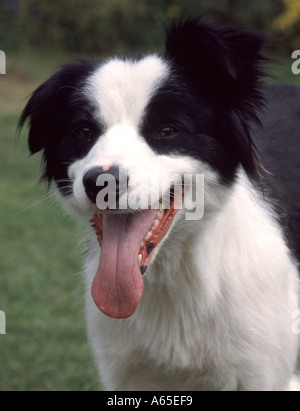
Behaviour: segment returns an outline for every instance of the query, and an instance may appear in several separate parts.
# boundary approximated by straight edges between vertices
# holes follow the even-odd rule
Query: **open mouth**
[[[147,233],[141,243],[137,258],[138,265],[140,269],[142,276],[146,271],[148,266],[151,260],[151,258],[156,248],[167,233],[178,210],[173,208],[173,203],[170,209],[166,210],[161,208],[157,210],[155,216],[154,221],[150,229]],[[97,235],[100,246],[102,246],[103,238],[103,214],[95,214],[91,220],[92,226],[94,228]]]
[[[179,207],[175,207],[174,200],[171,199],[169,208],[165,210],[160,202],[159,209],[150,209],[137,211],[133,213],[111,213],[95,214],[91,221],[97,235],[101,248],[101,254],[98,268],[92,286],[92,296],[99,309],[105,314],[114,318],[128,318],[135,312],[143,293],[143,275],[146,271],[157,248],[169,230]]]

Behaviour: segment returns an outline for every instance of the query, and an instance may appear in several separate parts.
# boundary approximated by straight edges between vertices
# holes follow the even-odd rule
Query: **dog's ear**
[[[165,53],[168,59],[174,60],[177,66],[182,68],[184,73],[191,79],[193,83],[206,98],[211,98],[220,105],[239,109],[245,116],[255,117],[255,109],[259,104],[259,80],[262,75],[261,64],[263,59],[260,53],[264,38],[259,34],[235,27],[219,27],[204,23],[198,18],[190,18],[184,22],[174,23],[167,32]]]
[[[57,93],[58,83],[58,74],[56,74],[36,89],[32,94],[20,117],[18,125],[19,130],[24,126],[27,120],[29,120],[29,126],[28,141],[30,153],[34,154],[45,148],[49,135],[50,129],[54,128],[56,121],[58,107],[55,109],[55,101],[57,104],[58,91]]]
[[[232,154],[243,167],[250,178],[258,179],[258,172],[257,167],[259,155],[251,137],[251,128],[253,123],[260,124],[260,112],[264,104],[262,78],[264,76],[263,63],[269,61],[261,55],[261,50],[264,40],[260,34],[254,33],[241,28],[222,26],[214,26],[203,22],[198,18],[190,18],[184,22],[174,23],[167,32],[165,57],[174,62],[173,69],[179,71],[181,77],[185,78],[188,83],[198,95],[201,100],[212,107],[216,118],[214,135],[220,135]]]
[[[19,132],[25,124],[28,119],[29,123],[29,134],[28,138],[30,153],[34,154],[54,144],[59,138],[61,130],[61,120],[65,121],[65,115],[64,110],[76,101],[76,95],[80,89],[81,82],[93,67],[93,63],[85,61],[75,62],[64,66],[55,74],[34,91],[20,117],[18,125]]]

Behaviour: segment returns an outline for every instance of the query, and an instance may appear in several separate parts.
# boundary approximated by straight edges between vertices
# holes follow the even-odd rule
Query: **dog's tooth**
[[[140,248],[143,248],[145,246],[145,242],[143,240],[140,245]]]
[[[161,220],[164,216],[165,212],[165,210],[161,209],[158,210],[156,215],[157,219]]]
[[[153,230],[157,229],[160,224],[160,221],[157,219],[156,218],[151,228]]]
[[[145,237],[145,240],[151,239],[150,238],[152,235],[151,231],[149,231]]]
[[[139,254],[138,257],[138,264],[140,267],[142,260],[142,254]]]

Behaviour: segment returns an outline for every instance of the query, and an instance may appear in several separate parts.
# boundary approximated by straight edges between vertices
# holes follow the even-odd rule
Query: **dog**
[[[298,333],[295,323],[299,308],[298,262],[300,257],[299,204],[299,132],[300,90],[296,87],[266,84],[262,49],[264,41],[261,35],[236,27],[220,26],[193,17],[173,24],[167,29],[164,53],[132,57],[115,57],[102,61],[78,61],[64,66],[32,94],[20,118],[19,129],[29,122],[29,147],[31,154],[43,151],[44,165],[42,179],[54,188],[63,207],[79,221],[85,232],[87,247],[85,262],[86,300],[86,317],[89,341],[93,350],[103,389],[109,390],[297,390],[300,386],[295,370],[298,348]]]

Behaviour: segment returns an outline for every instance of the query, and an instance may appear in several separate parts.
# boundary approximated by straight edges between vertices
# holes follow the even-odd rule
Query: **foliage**
[[[300,0],[282,0],[285,6],[285,9],[282,14],[277,17],[273,22],[273,26],[281,35],[286,41],[289,51],[294,50],[300,50]]]
[[[276,18],[273,23],[274,27],[280,30],[285,30],[296,24],[300,19],[300,4],[299,0],[282,0],[286,7],[286,8],[285,12]]]
[[[4,50],[18,50],[30,47],[49,49],[61,48],[69,51],[88,54],[107,55],[114,53],[148,51],[156,50],[162,47],[163,30],[161,24],[168,24],[172,19],[191,14],[195,15],[204,14],[204,18],[219,22],[231,24],[237,24],[265,31],[269,34],[271,30],[277,30],[279,39],[282,35],[281,31],[287,26],[291,27],[288,36],[285,32],[283,38],[287,43],[299,34],[299,27],[293,24],[299,17],[299,0],[218,0],[213,2],[208,0],[72,0],[46,1],[42,2],[38,0],[0,0],[0,48]]]

